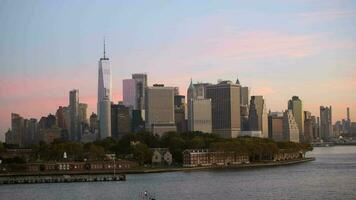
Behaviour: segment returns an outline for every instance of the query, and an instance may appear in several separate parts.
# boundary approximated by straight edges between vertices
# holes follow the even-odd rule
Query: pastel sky
[[[113,93],[115,102],[122,100],[122,79],[129,78],[132,73],[147,72],[149,84],[160,83],[171,86],[179,86],[181,94],[185,94],[191,77],[195,81],[215,83],[217,79],[226,79],[235,80],[239,77],[241,84],[252,88],[252,94],[265,95],[268,109],[279,111],[286,109],[288,100],[295,94],[304,101],[304,108],[319,116],[319,105],[333,105],[333,121],[344,119],[347,105],[351,110],[351,118],[356,122],[356,1],[344,0],[303,0],[195,1],[83,1],[64,0],[60,1],[0,0],[0,139],[4,139],[3,133],[10,127],[10,113],[14,112],[26,117],[39,117],[56,111],[59,105],[68,105],[68,92],[74,88],[79,89],[80,101],[89,104],[89,113],[96,110],[97,80],[98,61],[102,54],[102,45],[103,35],[107,38],[107,53],[111,61],[113,72]]]

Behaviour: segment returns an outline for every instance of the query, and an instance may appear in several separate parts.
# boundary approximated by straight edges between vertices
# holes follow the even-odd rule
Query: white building
[[[169,148],[153,148],[152,151],[153,151],[152,160],[152,164],[155,165],[171,165],[172,163],[172,155],[168,149]]]
[[[200,131],[206,133],[211,133],[212,131],[212,118],[211,99],[193,99],[189,100],[189,119],[188,117],[189,123],[188,121],[189,127],[189,131]]]
[[[109,58],[106,57],[105,46],[105,40],[104,42],[104,55],[102,59],[101,57],[99,61],[98,78],[98,93],[97,112],[100,117],[100,102],[107,96],[110,102],[112,99],[112,82],[111,67],[110,63]]]

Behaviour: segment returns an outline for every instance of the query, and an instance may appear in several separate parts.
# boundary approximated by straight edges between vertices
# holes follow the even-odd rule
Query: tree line
[[[83,143],[70,141],[56,140],[50,144],[42,142],[31,147],[32,152],[29,158],[25,162],[42,161],[59,161],[64,159],[63,155],[66,151],[67,160],[79,161],[88,160],[104,160],[106,154],[115,154],[119,158],[127,159],[136,161],[142,164],[150,164],[152,156],[152,152],[151,148],[168,148],[172,155],[174,163],[178,165],[182,163],[183,157],[182,152],[186,149],[210,149],[216,151],[230,151],[243,154],[248,154],[251,161],[257,161],[271,158],[276,153],[282,149],[289,152],[298,151],[309,151],[312,147],[308,144],[303,144],[291,142],[276,142],[270,139],[265,138],[245,137],[241,137],[230,139],[222,138],[214,134],[208,134],[200,132],[189,132],[185,133],[169,132],[161,136],[155,135],[148,132],[142,132],[138,133],[131,133],[123,136],[119,139],[107,138],[103,140],[87,143]],[[18,159],[11,162],[19,162]]]

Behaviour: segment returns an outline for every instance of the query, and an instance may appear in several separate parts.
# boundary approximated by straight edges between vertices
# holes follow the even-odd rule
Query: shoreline
[[[226,166],[212,166],[190,167],[183,167],[149,168],[144,168],[134,169],[128,170],[116,171],[116,174],[134,174],[155,173],[178,172],[180,171],[187,172],[192,171],[218,169],[218,170],[223,169],[248,169],[253,168],[274,167],[283,166],[297,164],[313,161],[316,159],[313,157],[303,158],[303,159],[283,161],[263,162],[257,162],[253,163],[236,165]],[[80,175],[97,175],[114,174],[113,170],[107,170],[103,171],[75,171],[77,172],[70,171],[64,172],[66,171],[54,172],[41,172],[37,173],[21,172],[14,173],[0,174],[0,178],[10,177],[29,176],[52,176],[73,175],[71,176]]]
[[[270,167],[274,167],[290,165],[303,163],[308,162],[315,161],[315,157],[307,157],[309,158],[297,159],[299,160],[279,161],[274,162],[258,163],[242,164],[238,165],[224,166],[212,166],[192,167],[168,168],[153,169],[137,170],[132,170],[125,173],[128,174],[137,174],[152,173],[156,173],[177,172],[181,171],[186,172],[192,171],[207,170],[214,170],[235,169],[244,169],[257,168]]]

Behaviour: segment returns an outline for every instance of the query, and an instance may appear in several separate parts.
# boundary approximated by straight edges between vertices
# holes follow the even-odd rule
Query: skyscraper
[[[192,99],[189,101],[191,113],[190,117],[188,118],[190,126],[189,132],[190,131],[200,131],[206,133],[211,133],[212,131],[212,114],[211,103],[211,99],[207,99],[197,98],[196,99]]]
[[[146,87],[145,101],[146,105],[146,129],[154,134],[162,135],[164,133],[170,131],[176,131],[175,121],[174,114],[174,87],[164,87],[164,85],[159,85],[157,84],[152,87]]]
[[[328,140],[333,137],[332,126],[332,108],[331,106],[329,107],[320,106],[320,133],[321,139],[326,140]]]
[[[99,129],[100,139],[104,139],[108,137],[111,137],[111,103],[108,97],[109,96],[105,96],[100,103],[100,107],[99,124]]]
[[[268,127],[269,131],[269,138],[274,140],[277,141],[282,141],[284,140],[283,129],[283,123],[284,117],[282,112],[270,112],[268,116],[268,123],[269,123]]]
[[[145,89],[147,86],[147,74],[141,73],[135,73],[137,74],[132,74],[132,80],[133,78],[136,82],[136,93],[137,109],[143,111],[145,110]]]
[[[113,100],[112,99],[112,83],[111,68],[109,58],[106,57],[105,44],[105,39],[104,42],[104,54],[102,59],[101,57],[99,61],[98,78],[98,93],[97,112],[100,117],[100,103],[106,96],[109,101]]]
[[[99,125],[99,129],[100,139],[103,139],[107,137],[111,137],[111,102],[112,96],[111,92],[112,92],[111,69],[109,58],[106,57],[105,44],[105,39],[104,42],[104,53],[103,58],[100,58],[99,62],[99,66],[98,89],[98,107]]]
[[[138,109],[138,99],[137,95],[138,95],[136,88],[137,90],[137,84],[135,79],[124,79],[123,82],[123,104],[126,106],[131,107],[135,110]]]
[[[313,120],[311,114],[312,113],[308,111],[304,111],[304,141],[308,142],[312,141],[313,137]]]
[[[302,102],[299,98],[298,96],[293,96],[288,102],[288,109],[291,110],[292,110],[295,120],[298,125],[300,140],[304,141],[304,119],[303,106]]]
[[[187,106],[185,102],[185,96],[183,95],[175,94],[174,99],[174,108],[175,116],[174,116],[177,129],[177,133],[178,132],[182,133],[187,131],[187,123],[186,110]]]
[[[226,138],[234,138],[238,136],[241,130],[240,109],[240,85],[235,84],[230,81],[221,81],[215,85],[211,85],[207,86],[206,93],[206,98],[211,98],[212,114],[212,132]]]
[[[125,134],[129,134],[131,131],[131,113],[132,109],[131,108],[119,103],[120,104],[111,104],[111,127],[112,137],[118,139],[125,135]]]
[[[251,96],[249,114],[249,127],[251,131],[261,131],[262,137],[267,138],[268,136],[268,116],[265,101],[262,96]]]
[[[206,92],[207,86],[212,85],[209,83],[196,83],[195,85],[194,83],[195,92],[195,96],[196,98],[200,98],[201,100],[201,98],[205,99],[206,97]]]
[[[74,89],[70,91],[69,100],[70,118],[70,124],[69,135],[69,139],[73,141],[78,141],[80,140],[79,121],[79,90],[76,90]]]
[[[11,131],[7,132],[6,135],[6,143],[8,144],[12,144],[20,146],[18,147],[23,147],[24,133],[24,118],[19,115],[20,114],[11,113]]]
[[[299,131],[298,126],[294,118],[293,112],[290,110],[286,110],[283,115],[283,132],[284,140],[289,141],[295,142],[299,142]]]

